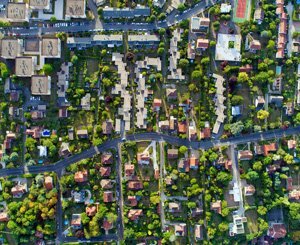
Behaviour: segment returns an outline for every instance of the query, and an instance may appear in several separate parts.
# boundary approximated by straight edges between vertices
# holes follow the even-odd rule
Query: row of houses
[[[125,131],[129,131],[131,128],[131,111],[132,107],[131,103],[132,97],[129,92],[126,88],[128,85],[128,77],[129,73],[126,69],[126,63],[123,61],[124,55],[123,55],[119,53],[113,53],[112,56],[112,60],[116,66],[117,68],[119,78],[117,83],[116,83],[114,88],[112,90],[112,94],[116,95],[120,95],[123,101],[122,105],[118,109],[118,116],[122,118],[122,121],[124,124]],[[115,124],[115,132],[120,134],[121,130],[121,119],[117,117]]]
[[[57,7],[52,5],[55,4],[50,0],[42,0],[44,1],[36,0],[29,0],[31,1],[13,2],[8,2],[6,8],[6,19],[11,22],[28,22],[31,18],[35,19],[48,20],[54,15],[57,19],[64,19],[68,20],[72,18],[86,18],[86,0],[68,0],[61,2],[56,2]]]
[[[119,46],[123,45],[123,36],[121,35],[106,35],[94,34],[96,35],[92,35],[89,37],[68,37],[67,40],[67,45],[70,49],[71,48],[83,49],[95,46],[106,46],[110,47]],[[159,44],[160,40],[158,36],[156,35],[137,35],[132,34],[128,35],[128,45],[131,46],[154,46]]]
[[[223,94],[225,90],[224,86],[223,84],[225,80],[224,79],[222,76],[216,74],[212,74],[215,79],[216,94],[215,97],[214,102],[215,100],[215,113],[217,117],[216,121],[213,128],[213,132],[214,134],[218,134],[221,124],[225,122],[224,121],[226,117],[225,112],[226,106],[224,106],[224,103],[226,99]]]
[[[141,129],[146,129],[147,127],[147,108],[145,108],[145,103],[148,99],[149,96],[153,94],[153,91],[148,89],[146,85],[146,80],[145,76],[143,76],[142,72],[143,68],[148,70],[151,68],[155,68],[156,71],[160,72],[161,70],[161,62],[160,58],[156,58],[144,57],[146,58],[142,61],[137,61],[136,63],[135,70],[135,74],[136,78],[135,80],[138,86],[137,85],[136,94],[136,126]]]
[[[285,46],[287,42],[287,24],[288,26],[287,19],[288,21],[287,15],[284,11],[284,0],[276,0],[276,6],[277,6],[276,10],[276,14],[279,16],[280,20],[279,24],[278,31],[277,48],[276,57],[277,58],[281,59],[285,57],[284,56],[285,52],[284,53]]]
[[[170,39],[169,58],[169,65],[168,69],[171,74],[170,74],[166,77],[171,80],[183,80],[186,78],[185,77],[182,73],[182,72],[181,68],[178,68],[178,61],[180,58],[180,53],[178,47],[178,42],[182,41],[181,40],[181,34],[182,30],[178,28],[173,31],[171,41]]]

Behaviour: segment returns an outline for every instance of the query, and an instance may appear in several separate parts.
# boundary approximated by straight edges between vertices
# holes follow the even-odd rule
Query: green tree
[[[177,9],[179,12],[183,12],[186,8],[184,4],[182,3],[180,3],[177,8]]]
[[[262,216],[264,216],[267,212],[268,211],[266,207],[262,206],[258,206],[257,211],[258,214]]]
[[[218,225],[218,229],[222,232],[225,232],[229,230],[229,226],[228,223],[224,222],[223,222]]]
[[[227,186],[230,181],[232,180],[232,176],[230,174],[223,171],[219,171],[221,172],[218,172],[216,180],[220,183],[218,184],[222,184],[223,186]]]
[[[253,165],[253,170],[258,171],[262,170],[262,166],[263,166],[261,161],[256,161]]]
[[[258,173],[257,172],[250,169],[250,171],[248,171],[247,176],[247,178],[251,180],[252,181],[254,181],[258,179],[259,177]]]
[[[51,23],[55,23],[57,20],[55,16],[51,16],[53,17],[50,17],[50,21]]]
[[[264,120],[269,117],[269,112],[265,110],[262,110],[262,109],[258,111],[257,114],[257,118],[261,120]]]
[[[180,146],[179,151],[181,154],[185,154],[187,151],[189,149],[185,146]]]
[[[230,124],[230,130],[233,135],[237,135],[241,133],[244,129],[244,124],[240,121],[238,121],[232,124]]]
[[[248,82],[249,78],[248,74],[245,72],[239,72],[237,79],[238,82],[243,83]]]
[[[165,49],[163,48],[158,48],[157,52],[159,55],[163,55],[165,51]]]
[[[243,103],[244,99],[242,96],[238,95],[233,95],[231,99],[231,100],[232,105],[236,106],[234,105],[239,105]]]
[[[188,67],[189,63],[190,62],[186,59],[180,59],[179,62],[179,66],[184,69]]]
[[[163,28],[161,28],[158,30],[159,34],[159,35],[163,36],[166,32],[167,31]]]
[[[12,154],[11,152],[10,159],[12,162],[16,162],[18,160],[18,156],[19,157],[17,152],[13,152]]]
[[[202,76],[202,72],[199,70],[194,70],[192,73],[191,77],[193,81],[200,81],[200,80]]]
[[[46,75],[50,75],[53,71],[53,66],[50,64],[44,64],[43,69],[44,74]]]
[[[75,65],[76,63],[77,65],[78,60],[78,56],[74,55],[73,55],[71,59],[71,63]]]

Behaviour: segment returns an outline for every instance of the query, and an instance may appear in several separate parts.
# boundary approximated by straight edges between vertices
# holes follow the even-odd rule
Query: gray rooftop
[[[150,9],[149,7],[145,7],[139,6],[134,9],[128,8],[115,8],[107,7],[103,9],[103,17],[106,18],[128,18],[141,17],[150,16]]]

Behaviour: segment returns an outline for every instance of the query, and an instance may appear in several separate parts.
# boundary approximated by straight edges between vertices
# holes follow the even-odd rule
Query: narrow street
[[[166,197],[164,193],[163,186],[163,181],[165,174],[165,166],[164,141],[159,141],[160,149],[160,174],[159,183],[160,201],[160,206],[161,208],[160,215],[162,227],[162,230],[165,230],[166,220],[165,221],[164,203]]]
[[[118,212],[117,227],[118,240],[120,243],[123,239],[124,231],[123,210],[123,205],[124,199],[123,201],[122,182],[122,162],[121,158],[122,158],[121,144],[118,144],[117,156],[118,156],[116,160],[116,174],[117,172],[116,179],[116,197],[118,204]]]
[[[238,214],[242,217],[244,216],[245,208],[244,210],[243,200],[242,187],[240,175],[236,149],[235,150],[236,145],[231,145],[230,148],[230,155],[232,163],[232,169],[233,179],[233,183],[236,183],[237,185],[239,197],[239,209],[237,210],[237,214]]]

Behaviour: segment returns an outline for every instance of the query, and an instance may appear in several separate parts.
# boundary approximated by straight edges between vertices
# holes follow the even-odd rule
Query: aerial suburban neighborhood
[[[300,244],[300,0],[151,0],[147,1],[101,0],[0,0],[0,244],[20,244],[169,244],[184,245],[193,244],[266,245]]]

